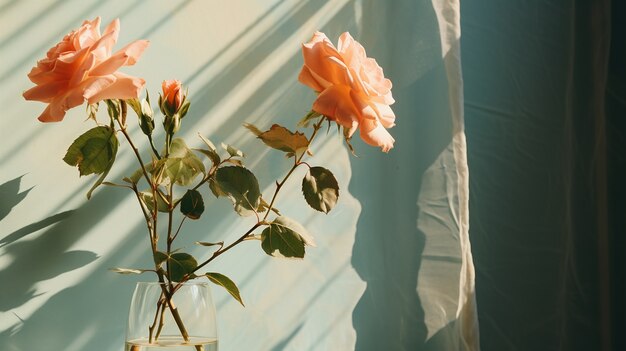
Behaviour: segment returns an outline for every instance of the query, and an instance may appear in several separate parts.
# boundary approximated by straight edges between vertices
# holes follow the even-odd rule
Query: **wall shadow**
[[[66,211],[53,215],[42,220],[25,226],[13,232],[0,240],[0,248],[22,238],[39,230],[47,227],[68,218],[72,215],[73,211],[69,210],[71,211]]]
[[[96,257],[95,253],[68,250],[82,235],[106,219],[111,209],[131,195],[122,191],[103,191],[99,189],[91,200],[73,211],[51,217],[63,221],[48,221],[51,225],[33,240],[26,240],[28,235],[39,225],[34,223],[11,234],[4,247],[8,254],[21,257],[0,272],[0,278],[8,279],[16,275],[25,274],[16,284],[7,286],[1,294],[8,296],[2,308],[8,310],[22,304],[34,295],[37,282],[54,277],[62,273],[85,265],[98,258],[95,271],[75,285],[59,292],[47,300],[37,311],[15,327],[0,333],[0,349],[13,351],[40,345],[50,350],[89,349],[89,345],[113,345],[108,349],[117,349],[122,345],[129,298],[135,282],[147,278],[121,277],[104,270],[112,266],[141,267],[150,265],[145,239],[145,230],[141,224],[132,225],[123,243],[111,254],[104,257]],[[223,98],[263,60],[267,57],[299,28],[299,21],[293,18],[308,18],[318,10],[323,1],[311,1],[298,7],[290,16],[286,16],[268,33],[239,56],[237,60],[192,95],[194,105],[185,119],[184,130],[199,131],[208,120],[202,120],[219,100]],[[246,101],[241,101],[241,106],[213,135],[226,138],[255,112],[260,113],[255,108],[275,91],[297,77],[300,53],[296,48],[292,57]],[[279,116],[272,122],[295,121],[292,112],[299,116],[303,114],[294,102],[302,99],[301,92],[289,91],[293,84],[287,84],[288,98],[262,112]],[[215,206],[207,215],[223,221],[233,212],[228,200],[205,196],[206,207]],[[183,245],[198,240],[207,240],[206,228],[199,223],[189,223]],[[251,135],[240,147],[245,150],[257,141]],[[130,174],[135,168],[129,165],[125,170],[114,170],[115,174]],[[279,347],[290,342],[288,337],[274,346]],[[295,328],[290,335],[292,339],[301,329]],[[35,272],[44,264],[53,267],[44,267],[43,272]],[[259,148],[251,146],[253,158]],[[225,238],[230,233],[215,233]],[[340,12],[340,16],[348,16],[346,12]],[[38,341],[33,341],[33,335],[37,335]],[[284,157],[275,152],[276,158]],[[109,180],[117,181],[112,175]],[[110,321],[120,321],[116,325]],[[27,258],[38,257],[33,261]]]
[[[32,188],[32,187],[24,191],[20,192],[20,186],[23,175],[18,177],[4,183],[0,187],[0,221],[6,217],[16,205],[20,203],[25,198]]]
[[[97,194],[91,200],[75,210],[66,211],[24,227],[2,239],[3,255],[10,257],[11,263],[0,270],[0,279],[11,283],[1,284],[0,291],[3,297],[0,302],[0,311],[6,311],[19,307],[35,295],[35,286],[38,282],[56,277],[61,274],[84,266],[97,259],[97,255],[93,252],[81,250],[70,250],[70,247],[109,213],[109,209],[121,201],[120,192],[108,192],[104,194]],[[32,239],[28,239],[27,235],[43,229],[45,230]]]

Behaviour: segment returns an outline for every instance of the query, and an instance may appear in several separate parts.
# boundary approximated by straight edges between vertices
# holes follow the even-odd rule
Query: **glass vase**
[[[208,283],[185,282],[171,296],[168,303],[166,296],[170,295],[168,286],[157,282],[148,283],[140,282],[136,286],[131,302],[128,320],[125,344],[125,351],[218,351],[218,343],[215,310]]]

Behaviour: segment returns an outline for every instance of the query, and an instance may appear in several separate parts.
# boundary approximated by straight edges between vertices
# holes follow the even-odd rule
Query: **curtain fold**
[[[367,286],[353,313],[354,323],[357,334],[356,350],[478,350],[478,327],[475,310],[473,265],[468,234],[468,177],[463,120],[463,86],[460,57],[460,10],[458,1],[403,1],[383,2],[371,0],[363,2],[363,16],[360,36],[394,83],[395,110],[398,126],[391,130],[396,140],[396,147],[377,170],[366,170],[360,161],[353,162],[353,174],[357,175],[366,172],[375,179],[369,189],[360,188],[358,181],[350,187],[357,198],[374,187],[380,187],[379,203],[365,202],[358,226],[352,261],[355,268]],[[377,269],[382,265],[388,270]]]

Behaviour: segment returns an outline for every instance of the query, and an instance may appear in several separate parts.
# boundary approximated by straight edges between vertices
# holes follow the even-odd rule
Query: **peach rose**
[[[165,104],[164,106],[172,115],[176,113],[180,108],[182,104],[183,100],[183,96],[182,85],[179,80],[167,80],[162,82],[162,97]]]
[[[63,119],[67,110],[80,105],[86,100],[91,104],[106,99],[124,99],[137,98],[145,83],[143,79],[116,72],[120,67],[134,65],[148,45],[148,40],[139,40],[131,43],[113,54],[112,49],[118,38],[120,23],[118,19],[113,20],[100,35],[100,16],[92,21],[86,21],[77,29],[66,35],[62,41],[48,51],[46,57],[38,62],[28,75],[29,79],[37,85],[23,93],[25,100],[35,100],[49,104],[38,119],[43,122],[55,122]]]
[[[394,126],[395,116],[389,105],[394,103],[391,91],[392,85],[391,81],[385,78],[382,69],[373,58],[368,58],[363,47],[346,32],[340,36],[336,49],[324,33],[316,32],[310,42],[303,44],[302,49],[304,60],[304,65],[299,76],[299,81],[320,93],[313,105],[313,110],[328,117],[347,129],[350,137],[358,128],[360,132],[360,137],[369,145],[381,147],[383,152],[388,152],[393,146],[395,140],[386,129]]]

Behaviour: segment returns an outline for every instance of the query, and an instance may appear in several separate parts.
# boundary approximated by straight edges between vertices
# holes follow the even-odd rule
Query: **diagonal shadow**
[[[0,186],[0,221],[6,217],[14,207],[22,201],[27,195],[33,187],[30,188],[20,193],[20,185],[23,175],[6,182]]]
[[[148,38],[152,36],[157,30],[157,29],[170,20],[180,12],[186,8],[193,0],[185,0],[178,6],[172,11],[167,13],[156,21],[154,21],[154,24],[144,31],[142,35],[138,36],[138,38]]]
[[[76,23],[83,20],[88,15],[105,3],[103,2],[97,2],[97,3],[73,18],[73,20],[66,22],[71,24],[66,26],[61,30],[50,36],[46,39],[39,42],[44,43],[22,57],[22,59],[14,64],[12,67],[2,74],[0,81],[4,81],[16,74],[22,74],[25,76],[28,71],[24,71],[19,68],[22,67],[32,60],[33,57],[37,58],[42,52],[55,43],[64,35],[76,27]],[[20,142],[17,142],[0,157],[0,163],[3,163],[20,148],[24,141]],[[137,1],[121,10],[116,17],[118,17],[133,10],[142,3],[140,0],[135,0]],[[44,128],[40,128],[29,135],[29,138],[36,138],[39,134],[43,132]],[[14,96],[7,96],[7,99],[14,99]],[[5,104],[10,100],[4,100],[3,103]],[[35,63],[33,59],[33,64]]]
[[[88,338],[88,342],[97,345],[107,344],[107,340],[118,338],[123,335],[122,326],[106,326],[113,318],[126,315],[126,306],[120,306],[119,301],[126,301],[130,292],[109,288],[114,280],[103,278],[101,273],[88,277],[77,285],[62,291],[51,298],[19,327],[1,334],[0,338],[7,338],[11,335],[12,345],[27,345],[32,334],[41,334],[45,325],[45,334],[55,335],[50,348],[67,346],[67,340],[83,333],[90,328],[98,329],[97,333]],[[84,264],[94,257],[81,253],[76,254],[66,249],[79,238],[81,232],[85,232],[105,219],[109,209],[129,195],[121,196],[119,192],[98,192],[89,202],[79,208],[63,221],[58,223],[36,239],[24,242],[15,242],[5,248],[10,255],[18,254],[23,257],[37,257],[38,253],[51,248],[51,253],[38,261],[42,262],[49,261],[66,253],[73,255],[71,264],[64,265],[62,269],[70,269],[79,264]],[[242,53],[241,59],[229,66],[229,70],[218,77],[221,84],[207,84],[205,94],[217,93],[222,96],[235,86],[238,79],[242,79],[240,72],[245,71],[249,72],[258,62],[259,57],[263,58],[272,53],[272,46],[276,47],[283,40],[297,27],[297,22],[285,20],[279,31],[274,31],[257,45]],[[145,235],[135,235],[136,232],[143,232],[141,224],[137,224],[132,231],[128,241],[107,260],[98,264],[102,266],[114,266],[125,260],[134,262],[146,260],[128,256],[137,242],[144,244]],[[18,307],[21,301],[20,296],[32,296],[35,282],[59,273],[48,271],[45,275],[31,274],[22,282],[8,291],[8,301],[3,308]],[[283,84],[286,77],[293,78],[296,64],[295,54],[290,60],[291,69],[282,70],[269,84]],[[20,266],[34,264],[23,259],[0,272],[0,277],[10,277],[20,271]],[[56,327],[53,320],[67,316],[77,309],[86,313],[62,326]],[[260,92],[241,104],[251,110],[266,93]],[[305,10],[297,11],[296,16],[310,16],[316,9],[315,3],[302,6]],[[89,302],[81,303],[85,296],[92,296],[109,307],[103,309],[100,305]],[[204,114],[197,108],[195,114],[196,120]],[[228,129],[221,128],[217,131],[224,136]],[[224,209],[231,213],[230,205],[225,205]],[[197,231],[194,235],[203,235],[204,231]],[[211,214],[220,219],[219,212]],[[127,167],[128,174],[134,167]],[[185,119],[192,121],[191,114]],[[194,241],[192,234],[188,240]],[[234,121],[237,126],[241,123]]]
[[[0,77],[1,82],[14,75],[24,73],[19,68],[27,64],[32,57],[36,57],[47,48],[52,45],[49,43],[54,43],[71,30],[75,28],[77,22],[83,20],[88,15],[106,3],[102,2],[97,2],[92,6],[91,6],[77,15],[73,17],[74,19],[65,23],[69,23],[60,30],[50,35],[44,40],[40,41],[42,44],[22,56],[23,58],[8,68],[6,70]],[[136,7],[141,4],[141,1],[137,0],[119,12],[121,14],[132,11]],[[42,15],[48,15],[49,12],[42,13]],[[63,3],[62,1],[58,1],[57,4]]]
[[[291,18],[307,18],[311,16],[319,9],[320,1],[311,1],[301,5],[291,14],[282,18],[272,29],[265,34],[229,65],[206,84],[198,89],[192,97],[193,101],[202,101],[202,104],[197,103],[186,118],[197,122],[204,116],[231,91],[257,67],[259,62],[264,60],[273,53],[276,48],[298,28],[298,24],[291,20]],[[240,124],[230,118],[222,131],[229,135]],[[182,127],[186,130],[194,130],[198,129],[196,124],[188,124]],[[248,116],[236,117],[241,120]]]
[[[0,293],[3,297],[0,302],[0,311],[7,311],[22,305],[34,296],[36,283],[59,275],[84,266],[95,260],[97,256],[94,252],[69,250],[71,246],[94,226],[100,219],[105,217],[121,198],[117,192],[110,192],[105,195],[95,196],[88,203],[77,209],[60,213],[42,221],[26,226],[3,239],[4,256],[8,257],[11,263],[0,271],[0,278],[9,283],[0,285]],[[47,228],[40,235],[30,240],[25,240],[24,236],[42,228]]]
[[[122,348],[125,323],[128,306],[125,302],[129,301],[134,283],[142,278],[122,277],[103,268],[117,266],[121,263],[128,264],[129,254],[139,245],[143,246],[145,236],[135,230],[131,230],[122,245],[103,261],[98,263],[100,267],[88,275],[79,284],[67,288],[52,296],[30,316],[21,319],[19,311],[15,310],[15,326],[0,333],[0,350],[19,350],[32,349],[34,344],[50,350],[75,350],[98,349],[118,350]],[[63,234],[66,228],[46,233],[49,237],[44,244],[53,245],[52,252],[36,262],[28,262],[21,260],[20,267],[13,267],[22,273],[24,264],[27,268],[24,273],[36,275],[36,279],[46,278],[91,262],[96,258],[95,254],[83,251],[65,251],[68,242],[72,241],[73,234]],[[0,286],[2,294],[11,300],[14,306],[21,300],[34,296],[34,286],[25,291],[26,285],[15,286],[9,284]],[[32,243],[23,249],[23,254],[28,255],[37,243]],[[48,265],[62,266],[54,272],[48,269]],[[61,244],[55,245],[55,237],[60,235]],[[35,271],[42,268],[46,271],[45,276]],[[135,264],[139,266],[148,265],[145,260]],[[41,342],[33,340],[32,335],[37,335]],[[23,243],[16,243],[8,247],[14,247]],[[14,292],[15,287],[20,289],[19,293]],[[7,308],[5,301],[2,310]],[[6,277],[2,271],[0,277]],[[59,257],[58,252],[65,252]],[[45,268],[41,262],[46,262]]]
[[[8,235],[0,240],[0,248],[11,243],[39,230],[47,227],[70,217],[74,211],[65,211],[51,216],[43,220],[30,224],[19,229]]]
[[[9,44],[19,39],[20,39],[22,33],[24,33],[26,29],[31,27],[35,24],[39,22],[51,12],[58,8],[64,1],[62,0],[57,0],[57,1],[50,3],[39,11],[38,13],[15,30],[9,34],[8,33],[5,40],[0,41],[0,50],[3,50]],[[12,4],[10,3],[2,7],[10,8]],[[0,9],[0,13],[6,9]]]
[[[260,16],[256,20],[252,22],[248,25],[235,37],[231,41],[224,45],[225,48],[231,47],[236,43],[242,39],[249,33],[265,18],[272,15],[280,6],[282,6],[285,0],[280,0],[282,1],[277,1],[274,5],[269,8]],[[201,73],[207,69],[213,64],[222,56],[226,53],[226,50],[222,50],[215,55],[198,68],[185,80],[186,84],[191,84]]]
[[[291,331],[287,336],[272,347],[270,351],[280,351],[284,350],[289,343],[299,332],[302,328],[304,324],[302,323],[301,323]]]
[[[8,1],[4,4],[0,6],[0,13],[7,11],[11,8],[18,3],[18,0],[10,0],[12,1]]]

